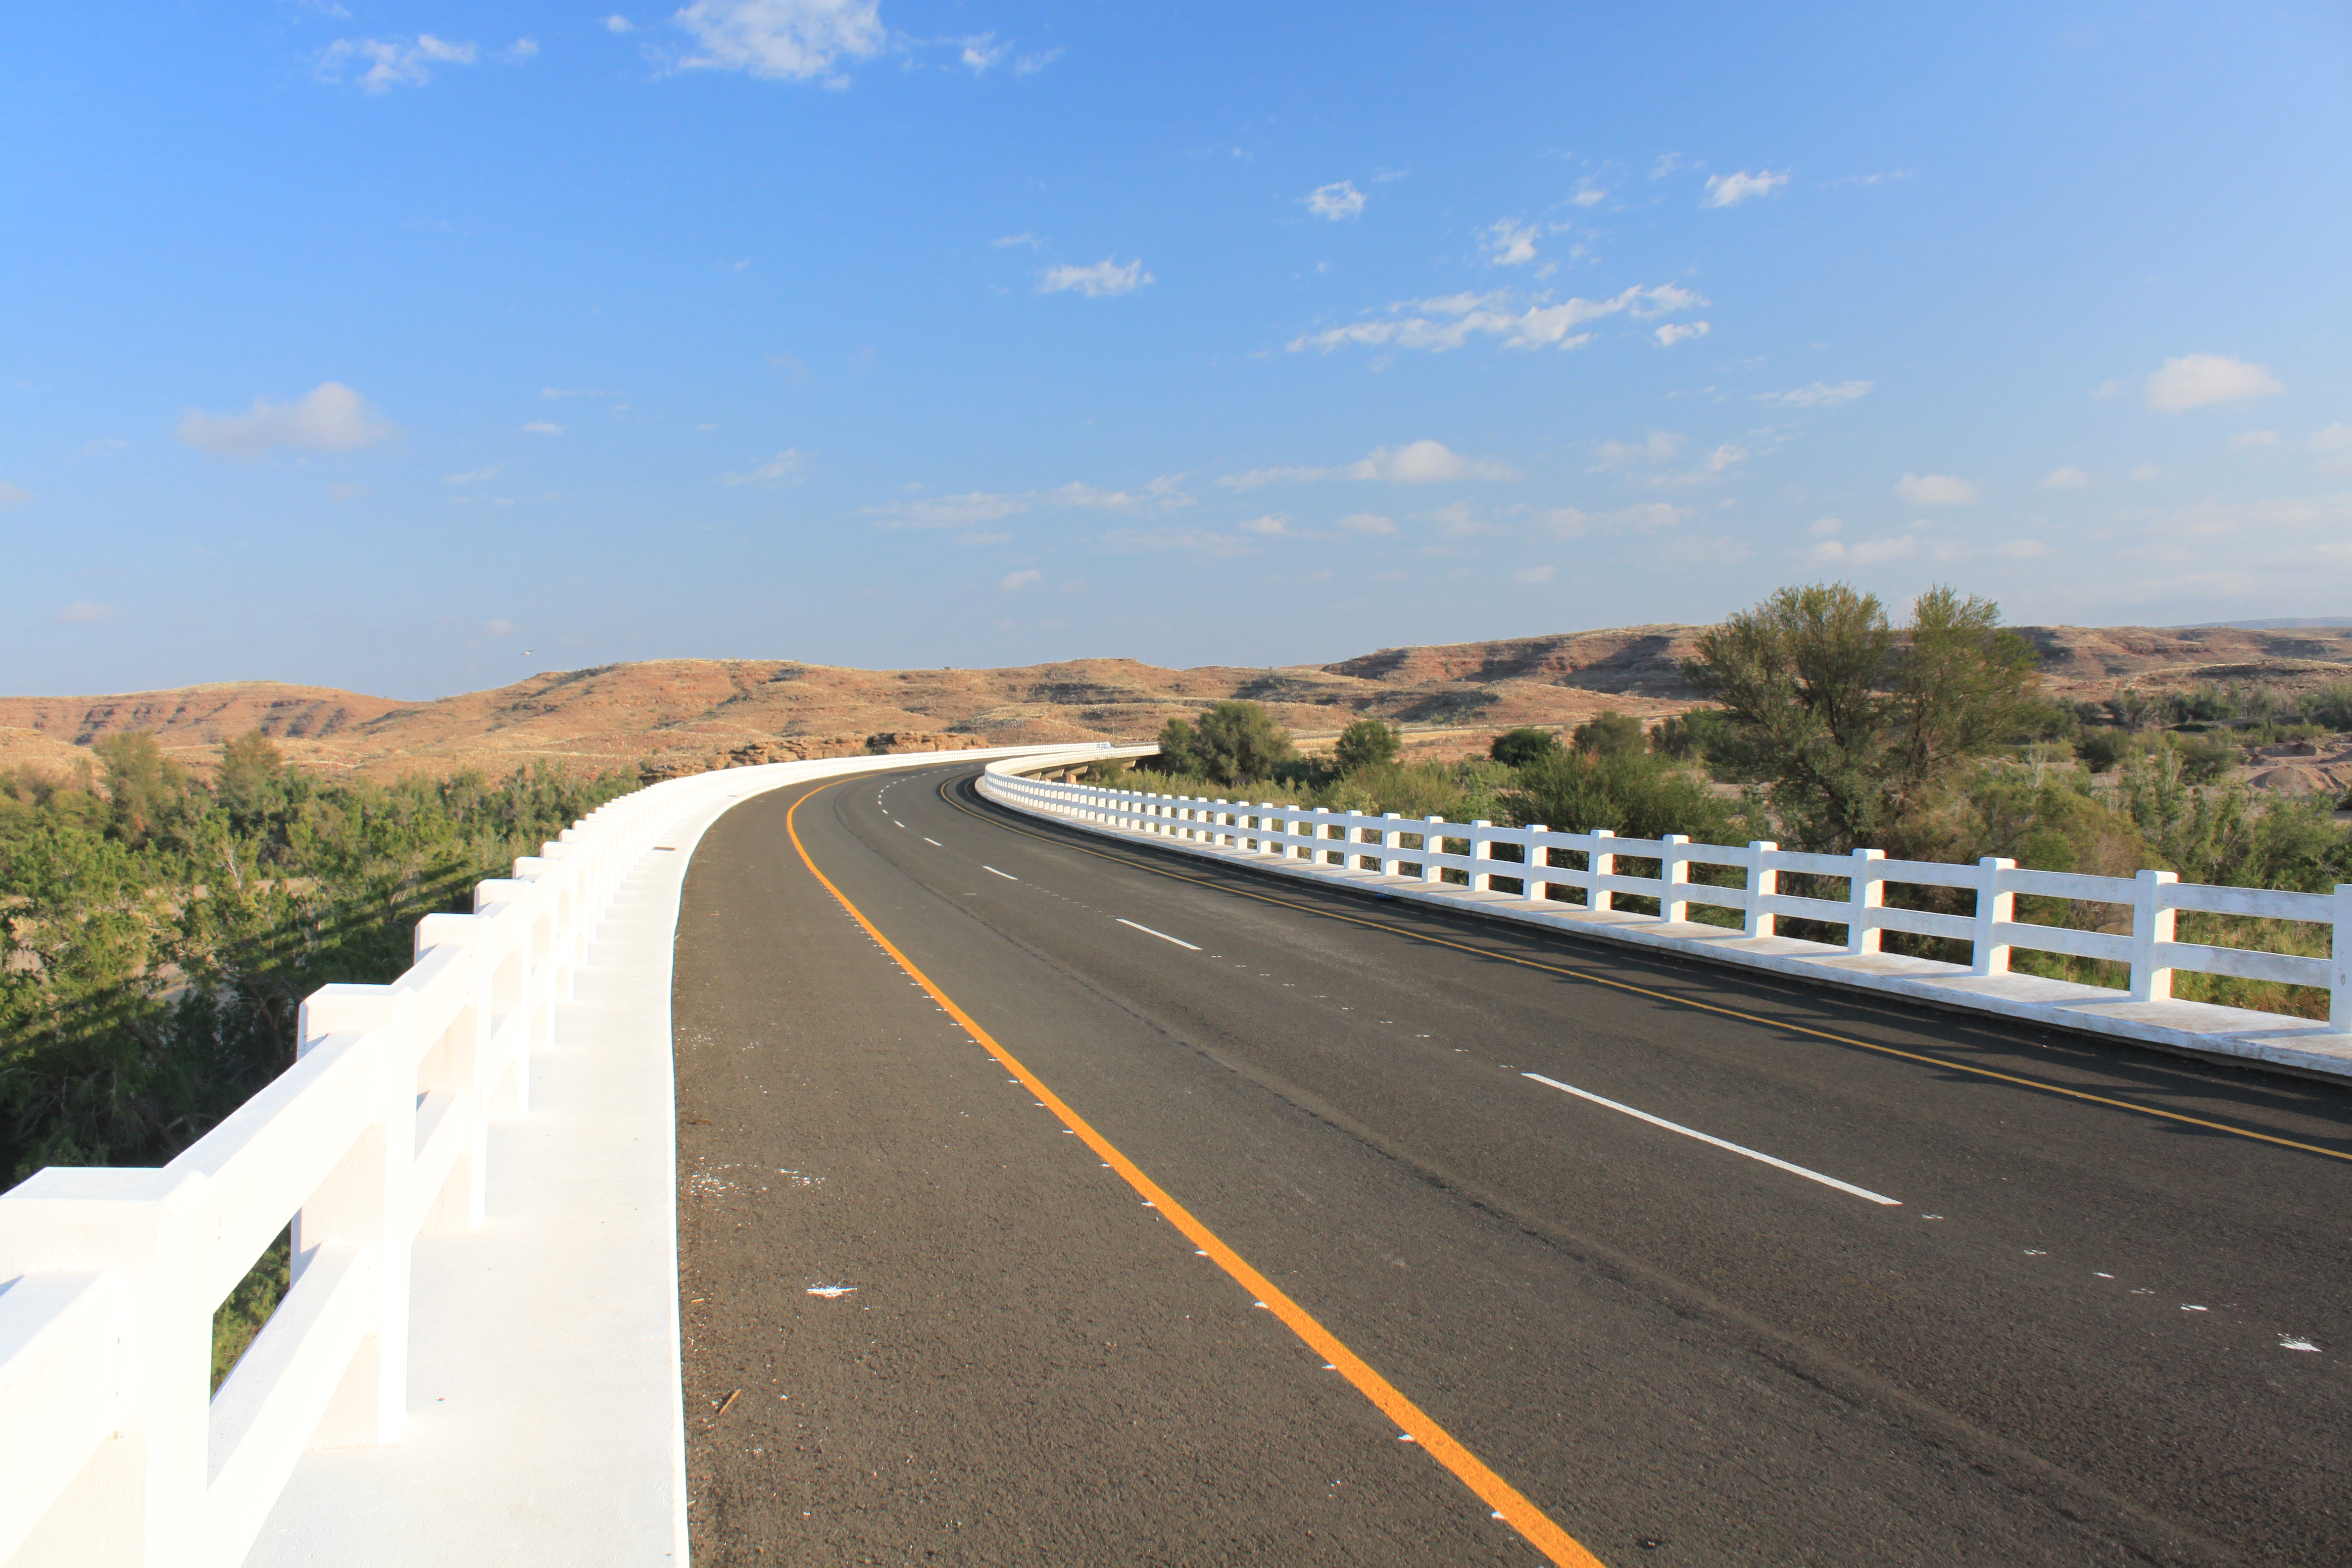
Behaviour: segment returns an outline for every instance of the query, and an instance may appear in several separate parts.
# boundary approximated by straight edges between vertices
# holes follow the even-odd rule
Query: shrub
[[[1339,735],[1334,752],[1339,773],[1349,775],[1366,767],[1393,763],[1402,747],[1402,735],[1395,727],[1377,719],[1367,718],[1352,721]]]
[[[1496,736],[1489,746],[1489,757],[1509,767],[1523,767],[1547,757],[1557,755],[1560,750],[1558,739],[1552,732],[1537,727],[1528,726],[1515,729]]]
[[[1572,749],[1580,754],[1607,756],[1643,750],[1645,743],[1644,730],[1639,720],[1610,710],[1605,710],[1576,728],[1571,736]]]

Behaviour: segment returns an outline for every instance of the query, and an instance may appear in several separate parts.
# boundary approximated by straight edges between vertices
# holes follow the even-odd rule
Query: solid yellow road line
[[[1767,1017],[1528,958],[1452,941],[1390,924],[1299,903],[1182,874],[1000,821],[952,799],[943,781],[939,789],[940,799],[959,811],[996,826],[1155,875],[1276,906],[1353,924],[1488,959],[1527,967],[1704,1012],[2045,1092],[2351,1163],[2352,1153],[2084,1091],[2040,1080],[1866,1041],[1779,1019]]]
[[[1602,1568],[1600,1561],[1216,1236],[1057,1096],[919,969],[817,868],[796,832],[797,809],[830,784],[813,789],[795,800],[786,814],[787,834],[807,869],[880,947],[961,1026],[1182,1234],[1350,1383],[1402,1431],[1461,1480],[1498,1516],[1561,1568]]]

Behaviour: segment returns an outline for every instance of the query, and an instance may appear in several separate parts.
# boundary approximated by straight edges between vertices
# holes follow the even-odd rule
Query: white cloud
[[[396,428],[376,416],[358,392],[340,383],[325,382],[291,404],[277,405],[257,396],[251,410],[244,414],[217,415],[193,409],[182,418],[173,434],[181,442],[215,457],[248,459],[259,458],[274,448],[322,451],[348,451],[389,440],[398,435]]]
[[[455,42],[421,33],[405,42],[396,39],[340,39],[327,46],[317,58],[314,73],[321,81],[341,82],[346,67],[363,61],[367,67],[356,79],[357,84],[370,94],[381,94],[399,86],[422,86],[430,81],[432,68],[443,65],[474,66],[487,56],[475,42]],[[524,37],[504,50],[490,51],[487,57],[509,64],[530,58],[540,52],[536,41]]]
[[[2164,477],[2166,472],[2160,466],[2153,463],[2142,463],[2129,470],[2127,477],[2136,481],[2147,481]]]
[[[2284,387],[2267,368],[2224,355],[2196,353],[2166,360],[2145,382],[2142,393],[2148,408],[2173,413],[2284,393]]]
[[[1704,320],[1686,324],[1666,323],[1655,329],[1654,336],[1661,347],[1671,347],[1678,342],[1706,336],[1711,330],[1711,324]]]
[[[1007,574],[998,584],[999,591],[1014,592],[1036,585],[1044,580],[1042,572],[1035,569],[1024,569]]]
[[[1637,462],[1662,462],[1669,460],[1678,453],[1685,439],[1683,435],[1654,429],[1639,443],[1629,443],[1609,438],[1594,448],[1594,459],[1586,471],[1598,472],[1629,466]]]
[[[1012,533],[1001,531],[972,531],[958,535],[954,542],[961,546],[986,547],[1000,545],[1010,542],[1013,537]]]
[[[2121,382],[2112,379],[2102,382],[2090,394],[2095,400],[2105,400],[2123,395],[2126,390]]]
[[[793,81],[824,77],[832,86],[845,80],[834,73],[837,61],[872,58],[883,48],[887,37],[876,0],[697,0],[674,15],[674,22],[695,37],[696,49],[677,62],[682,68],[740,70],[756,77]]]
[[[1539,226],[1518,223],[1510,219],[1501,219],[1481,231],[1479,242],[1490,264],[1507,266],[1523,265],[1538,258],[1535,242],[1543,232]]]
[[[443,484],[460,486],[482,483],[497,476],[504,468],[504,464],[491,464],[478,470],[443,476]]]
[[[1023,56],[1016,60],[1014,68],[1017,75],[1025,76],[1034,74],[1045,69],[1066,52],[1065,47],[1057,47],[1041,53]]]
[[[1125,294],[1155,280],[1152,275],[1143,270],[1139,258],[1121,267],[1109,258],[1090,266],[1062,265],[1050,269],[1042,276],[1036,287],[1041,295],[1076,289],[1091,299]]]
[[[543,388],[540,395],[542,400],[561,400],[577,397],[618,397],[620,394],[589,389],[563,389],[548,386]]]
[[[2042,542],[2035,540],[2017,540],[2005,542],[1996,548],[1995,553],[2011,559],[2034,559],[2048,554],[2048,546]]]
[[[1736,464],[1747,459],[1750,455],[1746,448],[1731,444],[1724,444],[1716,448],[1703,460],[1702,468],[1708,473],[1722,473]]]
[[[496,637],[512,636],[518,628],[512,621],[504,617],[494,617],[485,622],[481,629],[487,635]]]
[[[866,515],[880,517],[882,527],[927,528],[963,527],[993,521],[1031,510],[1032,501],[1023,497],[985,492],[971,492],[961,495],[926,499],[864,510]]]
[[[2093,475],[2078,468],[2065,466],[2054,469],[2039,482],[2041,488],[2057,489],[2085,489],[2093,487],[2097,482]]]
[[[1825,517],[1816,521],[1808,531],[1813,536],[1819,538],[1832,537],[1842,531],[1843,525],[1843,520],[1833,517]]]
[[[1507,291],[1430,298],[1390,306],[1387,318],[1362,321],[1294,339],[1285,346],[1291,353],[1311,348],[1328,353],[1347,345],[1389,346],[1442,352],[1461,347],[1475,334],[1500,337],[1506,348],[1576,348],[1589,341],[1591,334],[1572,332],[1581,323],[1622,312],[1643,319],[1704,307],[1708,301],[1694,291],[1669,284],[1633,287],[1603,300],[1573,298],[1555,305],[1543,294],[1522,305]]]
[[[1259,547],[1253,542],[1235,535],[1202,530],[1140,530],[1122,529],[1107,531],[1099,540],[1105,547],[1123,553],[1150,553],[1181,551],[1213,559],[1255,552]]]
[[[1513,573],[1514,580],[1525,584],[1542,584],[1551,582],[1555,574],[1555,567],[1547,564],[1524,567]]]
[[[1785,407],[1811,407],[1832,406],[1856,400],[1868,395],[1874,390],[1874,383],[1864,379],[1833,384],[1820,382],[1787,391],[1759,394],[1756,400],[1769,405]]]
[[[635,31],[635,24],[626,17],[618,14],[613,14],[604,18],[604,25],[608,31],[616,35],[627,34]]]
[[[129,441],[117,437],[105,438],[94,438],[84,442],[78,450],[77,457],[89,458],[107,455],[128,448]]]
[[[1917,533],[1907,534],[1859,542],[1851,545],[1832,537],[1814,545],[1808,553],[1809,560],[1819,564],[1840,563],[1866,566],[1911,558],[1919,554],[1923,547]]]
[[[786,448],[776,453],[772,458],[744,472],[721,475],[720,482],[732,486],[753,484],[767,486],[801,483],[807,476],[808,456],[795,448]]]
[[[524,433],[549,436],[560,436],[565,433],[566,426],[557,423],[543,420],[527,422],[519,428]]]
[[[2275,449],[2282,446],[2282,437],[2275,430],[2249,430],[2231,437],[2229,445],[2234,450]]]
[[[1767,170],[1753,174],[1744,172],[1707,178],[1702,205],[1709,207],[1725,207],[1769,195],[1788,183],[1790,174],[1786,171],[1776,173]]]
[[[1895,487],[1895,493],[1906,503],[1916,506],[1958,505],[1972,502],[1981,498],[1979,486],[1955,476],[1933,474],[1916,475],[1906,473]]]
[[[1052,489],[1026,491],[1018,495],[975,491],[961,495],[918,500],[864,509],[864,515],[877,519],[877,526],[887,528],[967,528],[1031,510],[1039,506],[1058,506],[1139,514],[1166,514],[1194,504],[1197,499],[1181,490],[1182,473],[1160,476],[1148,482],[1139,491],[1110,490],[1076,481]],[[962,542],[1002,543],[1009,535],[969,535]]]
[[[1606,199],[1608,192],[1588,177],[1580,181],[1579,187],[1575,193],[1568,198],[1573,205],[1582,207],[1591,207],[1598,205]]]
[[[32,493],[12,484],[0,481],[0,507],[20,506],[30,503],[34,498]]]
[[[1560,538],[1578,538],[1594,531],[1610,531],[1656,532],[1677,527],[1692,514],[1690,509],[1661,501],[1643,503],[1602,513],[1590,513],[1575,508],[1549,509],[1533,513],[1530,520],[1536,531]]]
[[[1024,246],[1034,249],[1042,246],[1044,242],[1032,232],[1024,231],[1019,234],[1002,237],[990,242],[992,247],[1008,247],[1017,246]]]
[[[1360,512],[1344,516],[1338,521],[1341,529],[1370,535],[1388,535],[1396,532],[1396,526],[1392,520],[1383,515],[1367,512]]]
[[[1260,469],[1222,477],[1214,482],[1236,489],[1250,489],[1273,482],[1337,479],[1378,480],[1399,483],[1422,483],[1465,479],[1511,479],[1519,476],[1507,465],[1492,459],[1465,458],[1435,440],[1423,439],[1395,448],[1377,447],[1362,460],[1338,468],[1287,467]]]
[[[1009,55],[1011,46],[998,43],[992,32],[961,39],[961,63],[971,70],[977,78]]]
[[[122,613],[119,608],[92,601],[82,600],[71,603],[56,613],[51,618],[53,623],[69,625],[97,625],[121,618]]]
[[[1313,216],[1335,222],[1356,218],[1360,216],[1366,205],[1367,197],[1348,180],[1320,186],[1301,200]]]
[[[1287,532],[1288,514],[1269,513],[1238,525],[1243,531],[1270,536],[1280,536]]]
[[[2352,425],[2338,421],[2330,424],[2313,435],[2308,442],[2311,449],[2323,455],[2315,467],[2322,473],[2352,473]]]

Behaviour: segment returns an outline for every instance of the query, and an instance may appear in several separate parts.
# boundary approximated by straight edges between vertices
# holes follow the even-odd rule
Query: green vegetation
[[[1375,718],[1354,721],[1343,731],[1336,743],[1334,760],[1340,773],[1353,773],[1368,767],[1393,763],[1402,747],[1402,734],[1397,728]]]
[[[1162,759],[1175,771],[1201,776],[1229,787],[1251,781],[1274,777],[1276,766],[1295,755],[1291,741],[1263,705],[1246,700],[1222,700],[1212,705],[1191,724],[1181,719],[1170,719],[1159,737]]]
[[[2352,835],[2334,821],[2330,798],[2263,801],[2228,777],[2244,748],[2352,729],[2352,687],[2294,697],[2254,688],[2220,687],[2071,708],[2036,695],[2031,647],[2000,626],[1996,605],[1939,587],[1915,601],[1909,628],[1894,628],[1877,599],[1839,584],[1784,589],[1706,634],[1687,676],[1717,702],[1653,725],[1606,711],[1575,730],[1566,749],[1550,731],[1529,727],[1496,736],[1487,756],[1407,764],[1349,743],[1329,760],[1296,756],[1283,737],[1258,741],[1256,770],[1207,771],[1192,741],[1118,784],[1161,792],[1465,822],[1482,819],[1649,838],[1671,832],[1721,845],[1769,837],[1790,847],[1837,853],[1865,844],[1901,858],[1963,864],[1999,855],[2027,868],[2125,878],[2146,867],[2210,884],[2319,891],[2352,879]],[[2328,951],[2325,926],[2184,912],[2180,940],[2317,956]],[[2178,972],[2176,996],[2305,1016],[2325,1016],[2324,991]],[[2126,931],[2126,908],[2021,897],[2020,921]],[[2119,988],[2127,980],[2121,965],[2016,949],[2014,969]],[[1894,884],[1889,903],[1967,915],[1971,894]],[[1965,962],[1966,944],[1885,932],[1885,950]],[[1782,876],[1783,891],[1843,900],[1843,879]],[[1783,921],[1786,934],[1842,942],[1843,928]],[[1730,911],[1694,907],[1693,919],[1736,924]],[[1736,873],[1698,869],[1695,879],[1730,885]],[[1621,856],[1628,875],[1654,875],[1650,863]],[[1556,863],[1578,868],[1582,857],[1555,849]],[[1350,736],[1388,727],[1360,720]]]
[[[210,784],[190,777],[144,732],[107,736],[73,776],[0,769],[0,1187],[14,1184],[45,1164],[158,1164],[175,1155],[291,1063],[300,1000],[324,983],[387,983],[411,963],[415,921],[427,912],[469,910],[473,883],[499,874],[599,804],[635,786],[625,776],[579,779],[541,769],[490,782],[478,773],[384,784],[327,782],[288,765],[257,731],[228,742]],[[282,1250],[234,1293],[217,1321],[216,1349],[233,1360],[284,1289]]]

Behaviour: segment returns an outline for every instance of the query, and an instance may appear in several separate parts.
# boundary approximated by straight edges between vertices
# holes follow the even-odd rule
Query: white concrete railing
[[[1734,847],[1694,843],[1678,835],[1653,840],[1477,821],[1468,823],[1107,789],[1022,777],[1006,763],[987,769],[982,792],[1003,804],[1097,828],[1224,851],[1279,867],[1471,894],[1497,912],[1579,917],[1578,925],[1613,935],[1635,935],[1643,926],[1715,942],[1718,955],[1834,956],[1861,962],[1843,971],[1997,979],[2010,974],[2010,954],[2016,948],[2112,961],[2129,967],[2128,993],[2035,979],[2035,996],[2060,1001],[2059,989],[2095,1000],[2168,1003],[2175,973],[2185,971],[2315,987],[2332,994],[2328,1025],[2188,1003],[2207,1015],[2232,1014],[2242,1034],[2250,1020],[2339,1037],[2352,1031],[2352,884],[2325,894],[2180,883],[2176,873],[2145,869],[2129,879],[2032,870],[1990,857],[1972,866],[1889,859],[1874,848],[1842,857],[1782,850],[1769,841]],[[2184,910],[2310,923],[2333,930],[2330,957],[2305,956],[2176,941],[2176,916]],[[2127,932],[2104,931],[2015,921],[2018,895],[2117,906],[2130,912]],[[1973,963],[1964,967],[1880,954],[1881,933],[1892,930],[1970,943]],[[1886,906],[1887,883],[1964,889],[1974,895],[1975,914],[1963,916]],[[1774,937],[1781,917],[1845,927],[1843,946]],[[1784,872],[1843,879],[1844,899],[1798,897],[1778,890]],[[1742,923],[1737,931],[1688,921],[1692,904],[1738,910]],[[1692,868],[1727,868],[1739,875],[1736,887],[1691,881]],[[1999,999],[1999,986],[1945,991],[1939,1000]],[[1617,868],[1625,858],[1659,862],[1657,876],[1629,876]],[[1626,896],[1657,900],[1654,916],[1617,908]],[[1496,878],[1519,883],[1518,892],[1496,895]],[[1561,900],[1553,889],[1580,889],[1582,905]]]
[[[503,878],[477,885],[474,914],[425,916],[415,929],[415,965],[389,985],[324,985],[301,1005],[297,1064],[162,1169],[47,1168],[0,1197],[0,1562],[224,1568],[243,1560],[306,1447],[381,1446],[399,1437],[406,1412],[411,1244],[421,1230],[482,1226],[488,1124],[529,1110],[531,1053],[551,1044],[554,1015],[623,877],[670,825],[728,798],[807,777],[900,766],[925,759],[901,755],[717,772],[667,782],[607,803]],[[209,1393],[212,1314],[291,1220],[292,1288],[216,1394]],[[975,760],[1049,751],[1034,747],[933,754]]]

